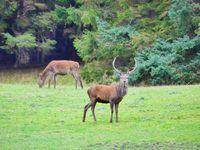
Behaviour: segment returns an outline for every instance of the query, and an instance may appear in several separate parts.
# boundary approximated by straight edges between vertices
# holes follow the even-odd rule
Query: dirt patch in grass
[[[107,142],[103,143],[99,142],[100,143],[91,144],[86,146],[85,148],[93,149],[94,148],[106,149],[119,150],[117,149],[123,150],[136,149],[134,150],[143,149],[153,150],[158,149],[156,150],[165,149],[182,150],[199,150],[200,148],[200,144],[195,144],[177,143],[170,142],[162,143],[159,142],[155,143],[140,143],[138,144],[129,142],[121,143],[111,143]]]

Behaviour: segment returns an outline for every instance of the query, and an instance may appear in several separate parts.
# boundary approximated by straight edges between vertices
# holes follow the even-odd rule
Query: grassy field
[[[14,84],[12,83],[27,84],[36,84],[38,79],[39,73],[41,73],[44,68],[44,67],[42,68],[34,68],[16,69],[0,69],[0,82],[3,83],[7,83]],[[65,85],[70,85],[75,84],[75,82],[71,75],[67,75],[69,76],[59,76],[57,77],[58,81],[58,84]]]
[[[97,122],[94,122],[90,109],[87,115],[86,122],[82,124],[83,106],[89,101],[86,93],[87,87],[82,90],[80,88],[76,90],[74,86],[70,86],[58,85],[57,89],[48,89],[46,86],[40,90],[36,84],[14,84],[0,83],[0,150],[4,150],[43,149],[59,150],[70,149],[99,149],[103,150],[108,149],[200,149],[200,85],[186,86],[174,86],[152,87],[130,87],[128,94],[119,105],[119,122],[116,124],[114,116],[114,123],[109,124],[110,110],[109,104],[97,104],[96,111]]]

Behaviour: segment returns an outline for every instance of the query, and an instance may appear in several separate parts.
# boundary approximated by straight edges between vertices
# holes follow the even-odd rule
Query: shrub
[[[160,39],[155,42],[151,47],[147,48],[142,51],[137,53],[137,58],[139,65],[134,75],[131,75],[130,80],[131,84],[140,83],[143,81],[148,84],[156,85],[167,84],[181,84],[200,83],[200,78],[198,73],[200,66],[200,49],[198,48],[200,45],[200,37],[198,36],[192,39],[187,36],[182,37],[184,38],[180,38],[171,42],[166,42]]]

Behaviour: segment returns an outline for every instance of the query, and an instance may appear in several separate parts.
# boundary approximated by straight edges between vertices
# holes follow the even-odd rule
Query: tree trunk
[[[43,51],[41,51],[41,64],[43,65],[45,62],[45,55]]]
[[[14,66],[14,68],[18,68],[19,66],[19,52],[18,48],[15,52],[16,60]]]

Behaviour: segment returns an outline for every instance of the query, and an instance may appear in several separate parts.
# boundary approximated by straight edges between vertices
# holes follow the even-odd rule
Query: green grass
[[[97,104],[96,111],[97,122],[93,121],[91,110],[89,110],[86,118],[86,122],[82,124],[83,109],[84,105],[89,101],[86,93],[87,87],[82,90],[80,87],[76,90],[74,86],[68,86],[58,85],[57,89],[48,89],[46,86],[40,90],[37,85],[25,84],[0,84],[0,150],[33,149],[50,149],[54,150],[73,149],[102,149],[154,149],[200,149],[200,85],[186,86],[173,86],[129,88],[128,94],[119,105],[119,122],[115,123],[115,114],[114,117],[114,123],[109,124],[110,112],[110,108],[108,104]]]

